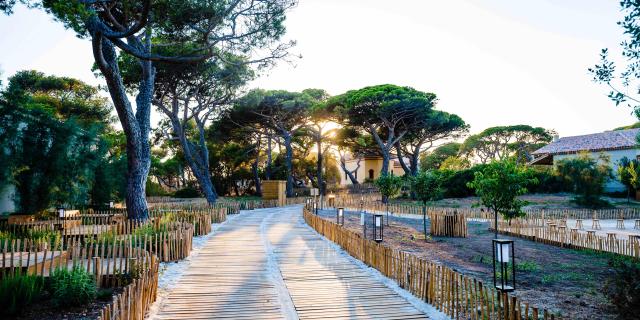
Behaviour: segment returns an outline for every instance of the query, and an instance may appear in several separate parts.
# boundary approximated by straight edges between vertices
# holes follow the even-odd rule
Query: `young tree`
[[[224,59],[228,54],[246,56],[257,51],[266,51],[269,57],[283,57],[292,44],[278,41],[285,31],[283,23],[286,10],[296,4],[292,0],[244,1],[178,1],[124,0],[82,1],[53,0],[48,1],[22,1],[41,6],[67,27],[72,29],[81,37],[91,39],[93,55],[97,66],[105,81],[127,139],[127,206],[128,216],[133,219],[147,219],[148,211],[145,195],[145,187],[151,163],[149,138],[150,126],[150,111],[154,88],[156,72],[154,62],[191,63],[208,59]],[[119,55],[133,56],[138,62],[142,71],[135,98],[135,111],[129,98],[119,64]],[[11,4],[1,9],[7,13],[11,10]],[[259,62],[261,58],[246,59]]]
[[[414,128],[407,133],[402,139],[397,141],[395,147],[399,161],[406,175],[414,176],[418,174],[420,156],[424,151],[430,149],[436,141],[447,139],[455,139],[460,137],[468,131],[468,126],[459,116],[436,110],[432,110],[427,117],[420,122],[416,123]],[[404,162],[404,157],[407,157],[409,161],[408,165]]]
[[[420,171],[411,181],[411,190],[422,203],[423,219],[423,229],[426,242],[427,239],[427,229],[426,222],[427,204],[428,202],[437,200],[442,198],[443,193],[442,184],[442,178],[438,171],[432,170],[428,171]]]
[[[600,198],[604,192],[604,184],[613,177],[609,163],[609,159],[605,154],[601,154],[597,159],[590,157],[588,153],[584,153],[574,158],[564,159],[558,162],[556,168],[560,176],[568,183],[572,185],[575,196],[575,201],[579,204],[591,207],[597,207],[606,205],[606,202]]]
[[[414,129],[428,117],[432,109],[435,98],[435,94],[422,92],[409,87],[402,87],[390,84],[386,84],[349,91],[328,101],[328,105],[335,109],[342,123],[355,128],[359,131],[370,133],[379,148],[379,152],[383,159],[381,175],[387,175],[389,171],[389,166],[392,150],[399,141],[409,132]]]
[[[536,179],[531,177],[529,172],[521,166],[510,160],[504,160],[502,161],[495,161],[485,166],[482,171],[475,172],[474,180],[468,183],[469,187],[475,189],[477,195],[480,199],[480,204],[491,209],[494,213],[494,217],[495,239],[498,234],[497,215],[501,214],[504,218],[509,220],[515,217],[519,217],[525,215],[521,208],[527,203],[517,197],[529,192],[526,186],[537,183]]]
[[[460,153],[471,159],[478,159],[480,163],[485,164],[495,160],[505,160],[511,157],[516,157],[516,162],[520,163],[524,163],[532,159],[530,153],[552,141],[554,132],[540,127],[532,127],[528,125],[516,125],[512,126],[500,126],[488,128],[478,134],[470,136],[465,140],[460,149]]]
[[[377,179],[375,180],[375,184],[382,196],[382,200],[386,207],[386,224],[389,225],[388,217],[389,213],[388,207],[389,199],[395,197],[399,195],[403,184],[403,179],[400,177],[392,175],[382,175]]]

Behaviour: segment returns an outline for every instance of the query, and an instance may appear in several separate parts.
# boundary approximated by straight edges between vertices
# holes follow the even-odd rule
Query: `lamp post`
[[[504,239],[492,239],[493,255],[493,275],[494,287],[498,290],[504,292],[510,292],[515,290],[515,267],[514,244],[514,240]]]
[[[64,220],[64,219],[66,215],[66,211],[64,207],[58,207],[56,210],[58,214],[58,216],[59,218]]]
[[[338,208],[336,214],[337,224],[339,225],[344,226],[344,208]]]
[[[109,202],[109,209],[113,209],[114,207],[114,202],[115,201],[111,200]]]
[[[380,214],[374,214],[373,217],[373,240],[379,243],[383,241],[383,227],[384,223],[383,222],[383,218],[384,216]]]
[[[314,201],[313,204],[313,208],[312,208],[315,215],[318,215],[318,209],[317,202]]]

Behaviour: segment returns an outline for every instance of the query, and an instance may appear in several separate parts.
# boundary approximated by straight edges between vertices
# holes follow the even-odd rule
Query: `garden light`
[[[514,244],[514,240],[502,239],[493,239],[493,273],[494,287],[498,290],[504,292],[510,292],[515,290],[515,267]]]
[[[59,218],[64,219],[66,215],[66,213],[65,208],[61,207],[59,207],[55,210],[57,210]]]
[[[378,243],[383,241],[383,215],[378,214],[374,214],[373,217],[373,237],[374,241],[378,242]]]
[[[344,226],[344,208],[338,208],[336,214],[337,224]]]

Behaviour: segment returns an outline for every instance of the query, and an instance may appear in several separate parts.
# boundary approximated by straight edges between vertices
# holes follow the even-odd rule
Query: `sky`
[[[608,46],[614,56],[619,53],[618,44],[622,38],[622,30],[615,24],[623,17],[615,0],[456,0],[446,1],[423,0],[300,0],[298,6],[287,14],[287,39],[297,40],[297,46],[291,51],[303,57],[280,63],[247,87],[298,91],[307,88],[321,88],[336,94],[370,85],[389,83],[411,87],[438,95],[437,109],[457,114],[470,124],[472,134],[491,126],[525,124],[553,129],[561,136],[585,134],[613,129],[636,121],[629,109],[615,106],[606,96],[607,88],[592,82],[587,69],[597,63],[600,50]],[[0,68],[3,80],[18,70],[35,69],[51,74],[75,77],[92,84],[102,83],[90,70],[93,63],[89,41],[75,37],[73,32],[65,29],[44,12],[18,7],[11,17],[0,15]]]

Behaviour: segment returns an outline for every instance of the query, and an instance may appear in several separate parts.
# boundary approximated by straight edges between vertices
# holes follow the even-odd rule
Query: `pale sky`
[[[562,136],[599,132],[635,122],[630,110],[616,106],[606,97],[607,89],[592,82],[586,69],[598,62],[600,48],[609,47],[616,55],[623,31],[615,24],[622,17],[616,0],[490,0],[300,0],[299,5],[287,15],[287,38],[297,40],[298,44],[292,51],[303,56],[293,64],[281,63],[249,86],[297,91],[307,88],[323,88],[333,95],[370,85],[388,83],[410,86],[420,90],[436,93],[439,98],[438,109],[459,115],[470,124],[473,133],[494,125],[528,124],[556,130]],[[36,69],[46,73],[75,77],[93,84],[101,83],[89,70],[93,62],[89,42],[77,38],[43,12],[18,7],[13,17],[0,15],[0,66],[4,79],[19,70]]]

